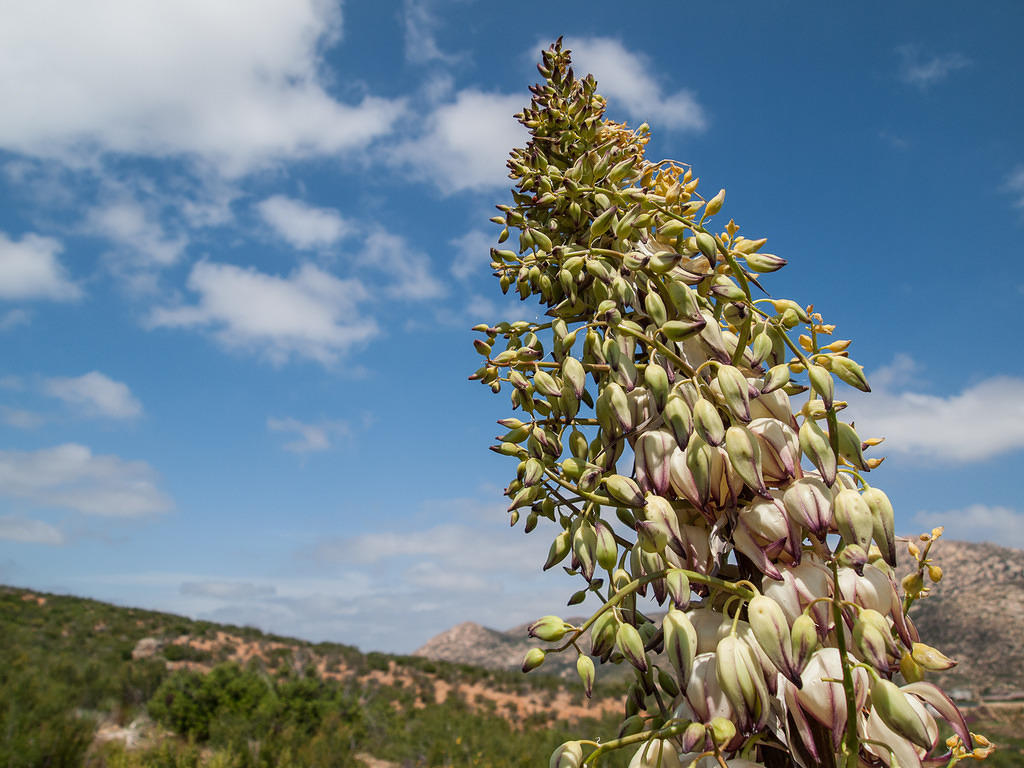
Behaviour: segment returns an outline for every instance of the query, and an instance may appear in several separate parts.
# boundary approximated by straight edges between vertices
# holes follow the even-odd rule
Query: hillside
[[[0,764],[10,768],[81,766],[116,768],[226,766],[372,766],[526,766],[544,763],[553,748],[579,729],[593,733],[613,731],[614,723],[596,721],[621,704],[621,697],[595,693],[595,703],[587,703],[575,681],[567,684],[549,675],[530,676],[408,656],[362,653],[348,646],[268,635],[251,628],[221,625],[82,599],[0,586]]]

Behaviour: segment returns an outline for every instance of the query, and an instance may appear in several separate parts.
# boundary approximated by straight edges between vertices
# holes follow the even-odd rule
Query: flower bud
[[[699,722],[691,722],[684,730],[681,738],[682,746],[684,752],[693,752],[703,748],[706,740],[707,731],[705,726]]]
[[[892,567],[896,567],[896,550],[894,528],[894,512],[892,504],[885,493],[879,489],[873,487],[867,487],[861,495],[871,512],[873,529],[873,539],[878,546],[886,563]]]
[[[719,641],[716,653],[716,673],[719,684],[740,718],[740,723],[745,731],[749,728],[760,729],[767,720],[770,709],[770,700],[761,669],[750,647],[740,638],[734,635],[728,635]]]
[[[835,483],[837,471],[837,460],[829,442],[829,438],[813,420],[805,418],[799,430],[799,443],[802,451],[818,469],[827,485],[831,486]]]
[[[676,673],[678,679],[682,687],[686,685],[691,675],[694,659],[697,653],[698,641],[697,633],[688,616],[681,611],[671,607],[662,622],[665,652]]]
[[[556,536],[551,545],[543,570],[547,570],[553,567],[562,561],[569,552],[571,543],[569,531],[563,531]]]
[[[768,490],[765,484],[761,467],[761,454],[758,440],[747,428],[737,425],[733,425],[726,430],[725,443],[727,454],[732,467],[746,485],[762,496],[768,496]]]
[[[591,651],[594,655],[604,658],[614,649],[616,630],[616,623],[614,614],[611,610],[607,610],[596,618],[590,628],[591,640]]]
[[[935,743],[925,722],[900,688],[888,680],[877,677],[871,684],[870,695],[872,708],[886,725],[898,734],[926,750],[930,750]]]
[[[693,429],[693,418],[689,407],[683,399],[676,395],[670,395],[663,410],[663,418],[680,448],[685,448]]]
[[[615,647],[630,663],[642,672],[646,672],[648,665],[643,640],[635,627],[627,623],[620,623],[616,632]]]
[[[702,397],[693,406],[694,428],[697,433],[707,444],[715,446],[721,445],[725,438],[725,428],[717,408],[708,400]]]
[[[673,677],[662,669],[658,668],[657,674],[659,687],[670,697],[674,699],[680,694],[680,690],[679,685]]]
[[[697,232],[695,236],[697,246],[700,251],[708,260],[712,268],[716,265],[717,255],[717,248],[715,240],[713,236],[705,232]]]
[[[834,382],[832,377],[828,370],[821,366],[812,364],[808,370],[808,375],[812,388],[821,398],[826,408],[831,408],[833,404],[834,394]]]
[[[645,385],[649,391],[655,405],[659,411],[663,410],[667,401],[670,389],[670,386],[667,373],[662,366],[654,363],[649,363],[644,370],[644,381]]]
[[[943,671],[951,668],[958,663],[946,656],[935,648],[919,642],[915,642],[912,647],[911,654],[914,661],[924,669],[935,671]]]
[[[844,382],[863,392],[870,392],[871,390],[865,377],[861,366],[849,358],[836,355],[829,358],[830,366],[833,373]]]
[[[783,493],[783,503],[787,514],[794,523],[808,529],[823,541],[833,520],[833,496],[828,487],[819,478],[808,476],[793,482]]]
[[[722,717],[714,717],[707,725],[706,731],[711,738],[713,744],[722,747],[730,743],[737,733],[736,725],[729,719]]]
[[[614,567],[617,560],[618,552],[617,544],[614,537],[614,533],[608,525],[599,519],[594,525],[596,540],[596,559],[601,568],[606,570],[610,570]]]
[[[779,605],[768,597],[757,595],[748,602],[747,619],[759,646],[779,671],[799,688],[802,684],[799,672],[791,654],[792,646],[792,639],[789,626],[784,613]]]
[[[749,385],[743,373],[733,365],[721,365],[718,369],[716,379],[722,393],[723,398],[729,410],[738,420],[745,422],[750,421],[749,394]]]
[[[537,668],[543,664],[547,653],[541,648],[534,647],[529,649],[525,656],[521,667],[523,672],[527,673]]]
[[[808,613],[801,613],[793,623],[791,630],[793,661],[797,670],[802,672],[806,665],[811,655],[816,649],[818,644],[817,629],[813,618]]]
[[[634,445],[635,471],[637,484],[643,490],[663,494],[668,490],[670,483],[670,475],[669,456],[676,446],[675,437],[668,431],[659,429],[645,432],[638,437]]]
[[[582,748],[578,741],[570,741],[562,744],[553,752],[549,761],[549,768],[579,768],[582,762],[583,757]]]
[[[718,213],[721,209],[725,196],[725,190],[721,189],[715,196],[706,203],[704,214],[706,216],[712,216]]]
[[[881,673],[888,674],[889,670],[889,663],[887,653],[893,645],[889,624],[880,613],[872,609],[862,609],[854,622],[852,636],[854,646],[866,660],[870,664]]]
[[[622,475],[614,474],[605,478],[605,486],[611,498],[627,507],[643,507],[644,499],[640,489],[635,481]]]
[[[593,661],[587,654],[580,654],[577,659],[576,667],[579,676],[584,686],[585,694],[587,698],[591,698],[595,677],[595,666]]]
[[[565,380],[570,383],[577,398],[581,398],[585,389],[586,378],[586,374],[582,364],[579,360],[571,356],[565,358],[562,362],[562,374]]]
[[[909,651],[904,651],[901,656],[899,665],[900,671],[904,678],[909,683],[919,682],[924,679],[925,669],[918,664]]]
[[[562,638],[572,628],[564,620],[557,616],[552,615],[548,615],[540,618],[528,627],[528,635],[542,640],[548,642],[556,642]]]
[[[685,571],[678,569],[670,569],[665,578],[668,591],[675,607],[682,610],[686,608],[690,602],[691,592],[691,587],[689,579]]]
[[[840,491],[836,496],[834,502],[834,515],[836,524],[843,539],[847,544],[856,544],[866,551],[870,544],[874,529],[873,515],[867,503],[858,491],[846,488]]]

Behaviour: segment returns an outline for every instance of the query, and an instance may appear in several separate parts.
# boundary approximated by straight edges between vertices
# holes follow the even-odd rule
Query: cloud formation
[[[158,488],[156,472],[146,462],[125,460],[113,455],[96,455],[86,446],[70,443],[49,448],[32,451],[0,451],[0,495],[21,500],[34,507],[64,509],[95,516],[133,518],[150,516],[169,511],[174,506],[170,497]]]
[[[708,126],[708,119],[704,109],[698,102],[694,93],[686,88],[666,94],[645,55],[628,50],[620,40],[605,37],[568,38],[565,46],[572,50],[574,67],[577,72],[594,74],[600,90],[617,109],[622,108],[628,116],[636,120],[649,122],[653,127],[695,132],[703,131]]]
[[[330,364],[355,345],[364,342],[378,333],[376,322],[361,315],[358,308],[369,296],[359,280],[343,280],[311,264],[304,264],[285,277],[266,274],[255,269],[203,261],[194,266],[188,279],[188,288],[198,296],[196,304],[159,308],[150,313],[149,324],[153,327],[192,328],[207,330],[225,347],[259,353],[275,364],[282,364],[293,356]]]
[[[17,242],[0,230],[0,300],[23,300],[46,299],[58,301],[74,300],[81,296],[81,290],[70,278],[57,256],[64,248],[56,239],[26,232]]]
[[[1024,165],[1020,165],[1013,170],[1008,177],[1004,185],[1004,190],[1011,194],[1014,198],[1013,204],[1015,208],[1024,209]]]
[[[181,0],[170,5],[158,0],[96,0],[70,4],[56,0],[40,0],[8,6],[0,32],[0,99],[6,117],[0,124],[0,147],[29,155],[56,158],[73,165],[95,153],[196,157],[215,164],[226,174],[239,174],[278,160],[333,154],[360,147],[390,131],[403,109],[403,102],[365,95],[344,104],[326,91],[322,72],[321,49],[339,40],[342,32],[340,4],[309,0],[222,0],[213,13],[205,0]]]
[[[897,52],[901,60],[899,76],[903,82],[924,90],[944,80],[951,74],[970,65],[971,61],[960,53],[956,52],[926,57],[922,54],[918,46],[912,45],[906,45],[898,47]]]
[[[273,432],[294,433],[298,438],[284,444],[283,448],[287,451],[301,454],[328,450],[332,446],[332,437],[348,435],[350,431],[347,423],[336,421],[326,421],[318,423],[306,423],[293,418],[267,418],[267,428]]]
[[[0,516],[0,540],[14,541],[21,543],[32,543],[59,546],[65,543],[64,534],[56,527],[44,521],[26,518],[13,515]]]
[[[92,371],[78,377],[56,377],[45,380],[43,388],[46,394],[59,399],[79,410],[83,415],[121,420],[137,418],[143,411],[142,405],[135,397],[128,386],[97,371]]]
[[[973,541],[988,541],[1011,547],[1024,547],[1024,514],[1003,506],[991,506],[975,504],[965,508],[940,512],[921,511],[915,514],[914,519],[915,526],[923,530],[929,530],[937,526],[944,526],[946,538]]]
[[[483,92],[472,88],[457,92],[454,101],[440,104],[426,118],[425,129],[421,135],[401,142],[390,151],[388,156],[392,163],[407,169],[418,178],[433,184],[444,194],[470,190],[480,190],[511,186],[505,164],[509,149],[524,145],[527,138],[525,130],[512,117],[523,108],[524,100],[521,96]]]
[[[863,436],[884,436],[886,440],[880,451],[953,462],[975,462],[1024,448],[1024,379],[1008,376],[995,376],[973,383],[958,393],[938,395],[918,391],[911,385],[917,366],[909,357],[899,356],[892,365],[869,376],[874,391],[868,395],[851,394],[849,415],[856,420],[859,433]]]
[[[281,195],[274,195],[260,202],[257,206],[257,210],[263,221],[288,243],[297,249],[306,250],[330,246],[352,232],[352,228],[335,209],[315,207],[301,201]]]

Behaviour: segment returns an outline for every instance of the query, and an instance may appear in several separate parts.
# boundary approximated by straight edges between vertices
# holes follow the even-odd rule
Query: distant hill
[[[927,597],[918,601],[910,612],[924,640],[959,662],[957,667],[940,675],[943,688],[956,690],[962,699],[982,697],[993,699],[1024,696],[1024,594],[1024,551],[983,543],[972,543],[940,539],[933,547],[930,557],[944,570],[944,576]],[[527,649],[539,643],[527,637],[527,625],[501,631],[467,621],[441,633],[414,652],[415,656],[448,661],[464,659],[491,669],[518,669]],[[574,674],[574,659],[563,653],[546,661],[542,670],[568,677]]]

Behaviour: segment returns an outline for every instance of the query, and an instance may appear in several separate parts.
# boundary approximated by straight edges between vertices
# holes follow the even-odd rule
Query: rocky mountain
[[[958,661],[958,666],[942,674],[941,684],[962,699],[1024,697],[1024,551],[985,543],[940,540],[932,547],[931,560],[942,568],[945,576],[910,611],[923,640]],[[431,659],[470,664],[497,669],[518,669],[528,648],[538,643],[527,637],[527,625],[501,631],[466,621],[438,635],[413,654]],[[542,670],[566,677],[574,675],[575,657],[571,654],[561,654],[548,658]]]

